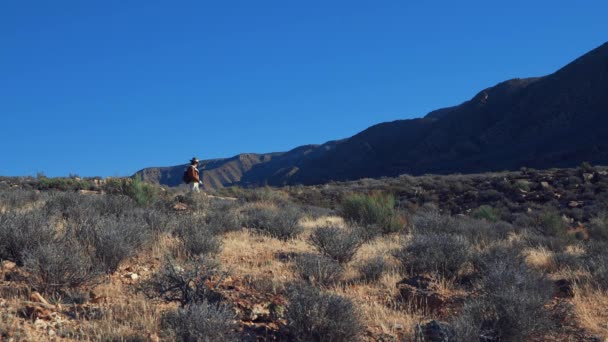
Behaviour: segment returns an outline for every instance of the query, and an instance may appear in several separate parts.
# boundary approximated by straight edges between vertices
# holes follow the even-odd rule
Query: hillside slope
[[[288,152],[265,155],[240,155],[233,158],[204,162],[215,167],[205,170],[206,186],[215,187],[235,184],[252,185],[316,184],[334,180],[350,180],[365,177],[395,176],[400,174],[447,173],[464,173],[516,169],[523,166],[539,168],[575,166],[586,160],[594,164],[608,164],[608,42],[546,77],[509,80],[483,90],[471,99],[459,105],[434,111],[422,118],[382,123],[371,127],[349,138],[320,145],[310,145],[299,147]],[[178,172],[171,168],[141,170],[144,178],[172,186],[176,173],[181,177],[182,165]],[[248,156],[245,162],[233,162],[243,156]]]

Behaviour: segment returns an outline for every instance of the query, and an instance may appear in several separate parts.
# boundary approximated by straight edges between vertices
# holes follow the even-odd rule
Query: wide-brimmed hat
[[[199,159],[197,157],[193,157],[190,161],[190,163],[199,163]]]

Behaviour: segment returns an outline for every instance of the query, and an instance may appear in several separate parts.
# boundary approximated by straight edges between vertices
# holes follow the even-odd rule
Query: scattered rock
[[[132,280],[136,280],[139,279],[139,275],[137,273],[129,272],[124,276],[127,278]]]
[[[566,279],[560,279],[554,282],[554,287],[553,297],[560,298],[573,298],[574,296],[573,288],[572,284],[573,285],[571,281]]]
[[[34,291],[30,296],[30,300],[33,302],[42,303],[46,305],[50,305],[42,295],[38,292]]]
[[[52,317],[52,312],[49,310],[39,306],[35,305],[26,305],[24,309],[23,313],[26,318],[35,319],[36,319],[36,321],[46,320],[50,320]]]
[[[186,204],[182,203],[177,203],[173,206],[173,210],[178,211],[184,211],[188,210],[188,206]]]
[[[242,317],[244,321],[260,322],[271,321],[270,316],[270,310],[262,304],[255,304],[251,307],[247,307],[243,308],[242,313]]]
[[[2,260],[1,266],[2,270],[6,271],[10,271],[14,269],[15,269],[16,265],[14,262],[8,260],[4,260],[3,262]]]
[[[456,335],[454,330],[448,323],[433,320],[425,324],[417,326],[417,333],[422,341],[435,342],[449,342],[456,341]]]
[[[402,284],[407,284],[407,285],[422,289],[429,289],[432,283],[432,279],[424,276],[413,276],[415,277],[406,278],[400,281],[397,285]]]
[[[547,189],[551,187],[550,186],[548,182],[544,181],[540,182],[540,183],[542,187],[543,188]]]

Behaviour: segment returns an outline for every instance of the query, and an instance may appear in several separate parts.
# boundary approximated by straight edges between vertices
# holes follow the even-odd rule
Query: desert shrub
[[[93,197],[92,201],[92,205],[95,210],[100,214],[107,216],[121,217],[122,216],[129,212],[132,212],[136,206],[136,202],[131,198],[124,195],[117,194],[119,195],[111,195],[97,196]]]
[[[158,233],[169,232],[173,230],[176,223],[176,218],[171,214],[156,210],[145,210],[141,215],[143,220],[151,232]]]
[[[340,263],[346,263],[350,262],[363,242],[355,231],[345,231],[345,230],[335,226],[328,225],[315,229],[310,236],[309,241],[320,253],[335,260]]]
[[[242,219],[241,214],[237,205],[233,203],[219,203],[212,206],[207,216],[207,223],[211,226],[213,226],[215,231],[224,232],[236,231],[242,229]]]
[[[180,238],[184,246],[187,253],[192,256],[205,255],[213,255],[219,253],[221,246],[221,241],[216,235],[218,232],[213,231],[212,227],[207,224],[204,218],[200,218],[189,216],[180,220],[177,227],[176,232]]]
[[[141,289],[149,298],[160,298],[168,302],[178,302],[183,307],[191,304],[207,302],[212,303],[218,303],[222,298],[210,284],[211,278],[215,275],[219,274],[219,264],[210,258],[200,257],[199,259],[182,266],[177,265],[175,261],[167,258],[161,270],[153,275],[150,279],[142,283]]]
[[[324,286],[328,286],[337,283],[341,280],[344,271],[340,264],[334,260],[317,254],[309,253],[304,253],[297,256],[294,261],[294,265],[295,271],[299,274],[301,278],[313,284]]]
[[[483,205],[479,207],[471,211],[471,212],[470,216],[476,219],[484,219],[491,222],[497,222],[500,218],[500,214],[497,210],[492,207],[488,205]]]
[[[500,192],[496,190],[492,189],[490,189],[486,190],[480,191],[479,195],[479,199],[482,203],[486,202],[495,202],[499,201],[503,199],[503,194]]]
[[[342,202],[340,212],[341,216],[347,221],[367,226],[378,226],[382,232],[386,234],[400,231],[404,229],[405,225],[405,218],[395,209],[396,203],[394,196],[378,193],[369,195],[363,195],[355,194],[345,197]]]
[[[490,253],[483,256],[484,266],[478,286],[478,295],[466,301],[461,315],[455,320],[454,324],[459,340],[468,341],[487,339],[505,341],[522,341],[532,334],[544,331],[551,328],[544,306],[551,295],[552,289],[551,285],[544,276],[529,269],[520,258],[505,258],[513,253],[508,251]]]
[[[205,301],[200,303],[177,309],[176,311],[171,311],[164,315],[162,322],[165,333],[169,335],[172,340],[179,341],[199,341],[212,342],[239,341],[241,340],[237,332],[238,328],[234,311],[226,305],[215,303],[209,303]]]
[[[117,270],[120,262],[136,254],[141,246],[149,239],[150,233],[143,221],[129,220],[126,216],[119,219],[108,217],[101,217],[95,220],[90,220],[83,224],[68,227],[81,242],[93,248],[95,257],[101,264],[107,273],[111,273]]]
[[[289,286],[287,295],[289,303],[286,313],[289,331],[294,341],[354,341],[359,340],[362,332],[362,325],[356,308],[350,299],[329,293],[324,293],[313,287],[303,284]]]
[[[265,205],[263,206],[249,206],[244,209],[243,213],[245,226],[251,228],[257,229],[271,236],[284,241],[294,238],[300,234],[303,230],[299,222],[303,214],[298,207],[289,205],[280,208]]]
[[[137,204],[145,206],[151,205],[158,199],[159,191],[159,187],[153,184],[144,182],[139,174],[132,178],[118,178],[106,179],[103,188],[107,193],[125,195],[133,199]]]
[[[608,213],[602,213],[594,218],[591,222],[588,228],[589,233],[592,239],[599,241],[604,241],[608,242]]]
[[[142,181],[141,176],[137,175],[128,183],[125,194],[135,200],[138,204],[143,205],[149,205],[153,203],[157,198],[158,194],[158,187],[152,184],[148,183]]]
[[[75,193],[53,193],[46,202],[42,211],[48,216],[58,216],[67,221],[75,223],[82,223],[92,217],[98,216],[98,212],[96,211],[91,198]]]
[[[526,180],[518,180],[513,184],[514,188],[518,190],[522,190],[527,192],[530,191],[530,182]]]
[[[24,254],[24,267],[30,275],[30,280],[32,287],[42,292],[51,293],[55,293],[75,288],[92,283],[100,275],[100,271],[95,262],[78,242],[66,241],[53,241],[53,242],[37,246],[31,249],[26,250]]]
[[[40,194],[34,191],[29,190],[15,189],[8,189],[0,191],[0,210],[2,210],[2,206],[6,206],[8,208],[18,208],[23,207],[29,204],[33,204],[40,199]]]
[[[423,210],[419,210],[413,217],[413,228],[416,233],[424,235],[432,234],[445,235],[459,235],[464,237],[473,244],[488,244],[498,239],[505,238],[509,232],[515,230],[512,226],[505,222],[489,222],[484,220],[474,219],[467,217],[455,217],[442,214],[434,208],[426,208]]]
[[[588,243],[585,253],[581,259],[581,266],[590,273],[590,282],[603,290],[608,290],[608,246],[604,243]]]
[[[562,218],[560,214],[556,209],[552,208],[545,208],[538,213],[534,214],[535,224],[535,228],[545,235],[553,236],[558,237],[564,237],[566,234],[567,225]]]
[[[426,273],[436,273],[448,277],[456,277],[470,259],[472,246],[468,241],[461,236],[449,235],[439,235],[432,234],[428,235],[415,235],[412,240],[403,247],[395,252],[394,256],[399,260],[404,268],[408,271],[415,274]]]
[[[44,245],[49,243],[54,239],[55,231],[49,220],[50,219],[41,212],[35,211],[28,213],[17,213],[11,212],[0,214],[0,259],[6,259],[11,260],[22,266],[23,262],[23,253],[27,250],[32,250],[39,245]]]
[[[378,256],[367,260],[362,263],[358,265],[358,269],[361,276],[361,279],[365,281],[372,282],[379,280],[382,276],[387,268],[387,264],[385,260],[382,256]]]

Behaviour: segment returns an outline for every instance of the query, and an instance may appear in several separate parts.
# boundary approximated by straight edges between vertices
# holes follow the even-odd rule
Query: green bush
[[[562,218],[560,214],[556,209],[552,208],[544,208],[541,212],[536,214],[535,217],[536,228],[542,233],[546,235],[557,237],[565,237],[566,233],[567,225]]]
[[[341,216],[347,221],[366,226],[378,226],[382,232],[386,234],[401,231],[405,226],[405,219],[398,212],[395,208],[396,204],[394,196],[389,194],[374,193],[370,195],[353,194],[343,199],[340,212]]]
[[[500,220],[500,214],[497,210],[492,207],[488,205],[483,205],[471,211],[471,212],[470,216],[476,219],[484,219],[491,222],[496,222]]]
[[[106,179],[104,186],[105,191],[111,194],[122,194],[131,198],[137,202],[137,204],[146,206],[152,204],[157,200],[159,193],[159,187],[153,184],[144,182],[139,174],[132,178],[118,178]]]

